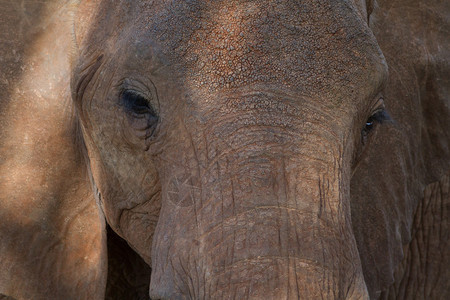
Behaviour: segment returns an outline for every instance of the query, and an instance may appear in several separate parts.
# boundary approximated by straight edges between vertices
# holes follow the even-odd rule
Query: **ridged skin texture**
[[[0,246],[0,260],[10,273],[0,273],[0,293],[19,299],[124,299],[324,299],[448,299],[449,274],[443,266],[448,265],[448,173],[450,169],[448,82],[448,5],[438,1],[286,1],[240,0],[142,1],[108,0],[7,4],[0,1],[11,12],[2,24],[7,34],[22,14],[34,17],[20,23],[18,36],[8,35],[12,47],[0,46],[1,61],[0,122],[0,189],[0,233],[5,237]],[[47,273],[52,275],[42,285],[36,280]]]

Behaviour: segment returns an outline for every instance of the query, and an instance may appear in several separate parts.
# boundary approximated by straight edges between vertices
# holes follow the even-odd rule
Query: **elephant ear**
[[[361,162],[352,179],[351,185],[352,203],[352,222],[361,258],[364,275],[371,298],[376,298],[395,281],[401,279],[402,274],[394,273],[404,257],[403,251],[408,249],[413,233],[420,224],[413,224],[418,205],[422,201],[424,188],[428,185],[444,177],[450,169],[450,142],[449,77],[449,45],[448,32],[450,28],[448,20],[449,6],[446,1],[417,1],[405,0],[393,1],[379,0],[370,17],[370,25],[386,58],[390,75],[384,94],[385,104],[394,122],[380,126],[374,140]]]
[[[9,299],[103,299],[106,285],[106,246],[105,225],[99,215],[78,143],[75,138],[77,125],[74,121],[71,105],[69,83],[71,42],[70,9],[66,1],[51,0],[47,1],[2,2],[0,14],[0,109],[0,263],[0,293]]]

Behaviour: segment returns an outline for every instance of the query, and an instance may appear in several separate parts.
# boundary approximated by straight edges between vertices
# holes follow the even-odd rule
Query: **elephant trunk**
[[[175,168],[163,174],[163,204],[152,248],[152,274],[150,292],[151,298],[236,299],[348,299],[367,299],[368,295],[364,281],[358,252],[351,227],[349,195],[349,168],[345,167],[345,156],[339,143],[322,130],[320,134],[311,131],[295,129],[288,130],[279,126],[242,126],[228,122],[235,134],[229,136],[222,134],[212,142],[203,142],[206,138],[191,136],[190,145],[198,148],[189,155],[189,146],[182,150],[188,155],[183,160],[184,168]],[[236,134],[245,127],[243,134]]]
[[[209,255],[202,263],[209,278],[204,284],[203,294],[206,298],[217,299],[225,298],[236,299],[327,299],[368,298],[355,241],[352,233],[348,205],[342,201],[349,201],[340,192],[338,179],[334,182],[331,178],[323,177],[309,179],[304,177],[300,178],[295,171],[291,171],[292,179],[282,170],[267,169],[259,164],[251,169],[262,176],[252,178],[253,188],[250,194],[244,193],[240,196],[234,198],[235,212],[228,216],[219,224],[208,230],[201,242],[202,248],[201,252]],[[288,182],[303,182],[293,186]]]
[[[367,298],[367,293],[358,261],[357,253],[352,238],[341,229],[335,229],[342,224],[332,226],[315,223],[314,217],[303,211],[281,205],[277,207],[258,207],[242,214],[225,224],[224,242],[211,240],[205,243],[214,246],[204,251],[214,258],[208,265],[209,274],[212,275],[203,292],[206,298],[217,299],[221,298],[244,299],[317,299],[321,298],[330,299]]]

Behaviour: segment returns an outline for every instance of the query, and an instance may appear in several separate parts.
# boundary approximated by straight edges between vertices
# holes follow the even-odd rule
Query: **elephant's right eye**
[[[148,114],[156,118],[157,116],[149,101],[143,96],[134,91],[126,90],[121,93],[121,100],[122,104],[128,112],[137,116],[144,115]]]
[[[152,135],[158,122],[158,115],[155,110],[152,106],[150,100],[138,92],[131,90],[123,90],[120,95],[120,101],[121,105],[128,116],[129,121],[131,126],[136,130],[143,132],[145,137],[148,137]]]

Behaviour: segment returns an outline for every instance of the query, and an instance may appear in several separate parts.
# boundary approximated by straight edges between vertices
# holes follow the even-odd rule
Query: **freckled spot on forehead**
[[[180,75],[184,84],[194,90],[209,93],[257,84],[267,84],[282,86],[309,96],[325,96],[329,98],[345,90],[350,91],[355,89],[369,78],[371,72],[379,71],[380,53],[364,22],[359,16],[357,10],[346,3],[329,1],[230,1],[175,1],[160,11],[159,15],[149,17],[153,25],[153,37],[158,35],[161,47]]]
[[[210,20],[207,28],[203,28],[199,30],[193,35],[192,40],[193,43],[192,52],[187,56],[195,61],[195,69],[198,70],[198,78],[195,78],[197,85],[203,86],[207,85],[212,89],[216,89],[222,87],[234,87],[255,81],[260,77],[266,76],[270,76],[269,72],[257,72],[258,69],[262,67],[268,68],[267,62],[262,62],[257,63],[254,59],[262,58],[263,53],[258,53],[258,33],[250,23],[252,19],[261,14],[260,9],[254,5],[249,5],[245,7],[234,6],[221,8],[214,19]]]

